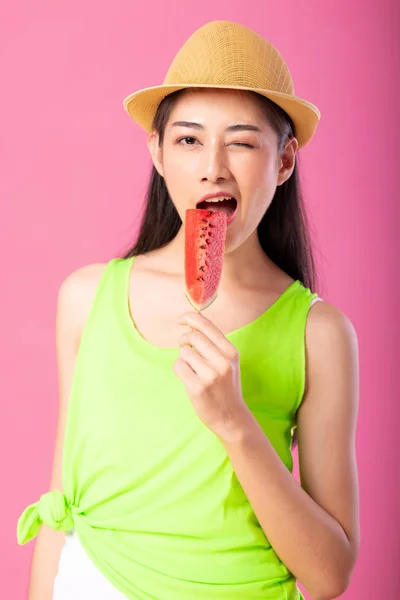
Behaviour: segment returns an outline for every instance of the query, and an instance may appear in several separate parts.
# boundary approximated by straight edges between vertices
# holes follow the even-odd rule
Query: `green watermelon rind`
[[[204,310],[210,306],[217,298],[218,297],[218,293],[216,292],[205,305],[198,305],[194,302],[191,299],[187,292],[185,295],[191,306],[193,307],[196,312],[200,312]]]

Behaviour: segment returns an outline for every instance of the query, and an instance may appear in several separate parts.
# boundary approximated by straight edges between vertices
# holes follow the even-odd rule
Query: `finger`
[[[190,366],[181,358],[179,358],[174,362],[173,366],[173,370],[178,377],[183,381],[183,383],[189,387],[193,387],[196,383],[198,381],[198,377]]]
[[[180,358],[185,361],[198,377],[205,383],[211,383],[215,379],[216,373],[214,369],[207,363],[205,361],[203,357],[194,349],[186,345],[180,348]]]
[[[173,365],[173,370],[177,376],[183,383],[189,395],[197,396],[200,391],[202,387],[200,379],[190,366],[183,358],[178,358]]]
[[[180,319],[178,324],[187,325],[201,332],[230,360],[234,360],[239,357],[237,350],[219,329],[216,325],[200,313],[190,312],[186,312]]]
[[[223,366],[227,359],[221,352],[204,334],[197,330],[193,330],[183,334],[178,340],[179,347],[186,345],[193,348],[208,362],[219,372],[221,371]]]

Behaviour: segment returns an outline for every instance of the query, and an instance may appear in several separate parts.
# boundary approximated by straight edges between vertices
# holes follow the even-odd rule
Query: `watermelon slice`
[[[200,312],[209,306],[216,298],[222,272],[227,226],[227,214],[206,209],[187,209],[185,216],[185,264],[186,296],[195,310]]]

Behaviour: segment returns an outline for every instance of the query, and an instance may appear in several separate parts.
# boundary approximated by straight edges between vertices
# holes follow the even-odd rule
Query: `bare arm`
[[[226,449],[241,484],[265,533],[279,557],[306,588],[314,600],[329,600],[342,594],[348,586],[358,553],[359,543],[358,488],[355,453],[355,432],[358,407],[358,349],[355,331],[348,319],[334,307],[326,303],[318,303],[310,310],[306,334],[307,356],[307,389],[298,414],[298,429],[301,488],[280,459],[252,415],[246,414],[241,432],[236,441],[225,444]]]
[[[59,402],[58,422],[50,486],[49,490],[57,489],[62,491],[62,455],[66,420],[69,396],[74,368],[82,330],[93,300],[99,279],[105,265],[89,265],[72,273],[61,285],[58,296],[56,327],[56,343]],[[54,581],[57,573],[61,550],[64,543],[65,532],[54,530],[43,524],[36,540],[32,563],[29,592],[29,600],[52,600]]]

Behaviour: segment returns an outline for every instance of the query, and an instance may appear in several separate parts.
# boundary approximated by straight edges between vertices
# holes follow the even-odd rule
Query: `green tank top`
[[[63,453],[63,492],[50,490],[25,509],[17,524],[18,544],[24,544],[36,536],[43,522],[54,529],[66,531],[74,528],[86,552],[101,572],[130,600],[293,600],[302,598],[293,576],[275,553],[264,533],[235,474],[231,463],[220,441],[197,417],[181,380],[173,372],[172,367],[179,354],[178,348],[163,349],[152,345],[139,334],[130,316],[128,299],[129,281],[133,259],[114,258],[105,268],[81,338],[71,387]],[[240,352],[242,389],[244,399],[287,468],[292,471],[291,444],[296,415],[305,387],[305,325],[311,301],[316,296],[297,279],[266,312],[249,324],[226,335]]]

